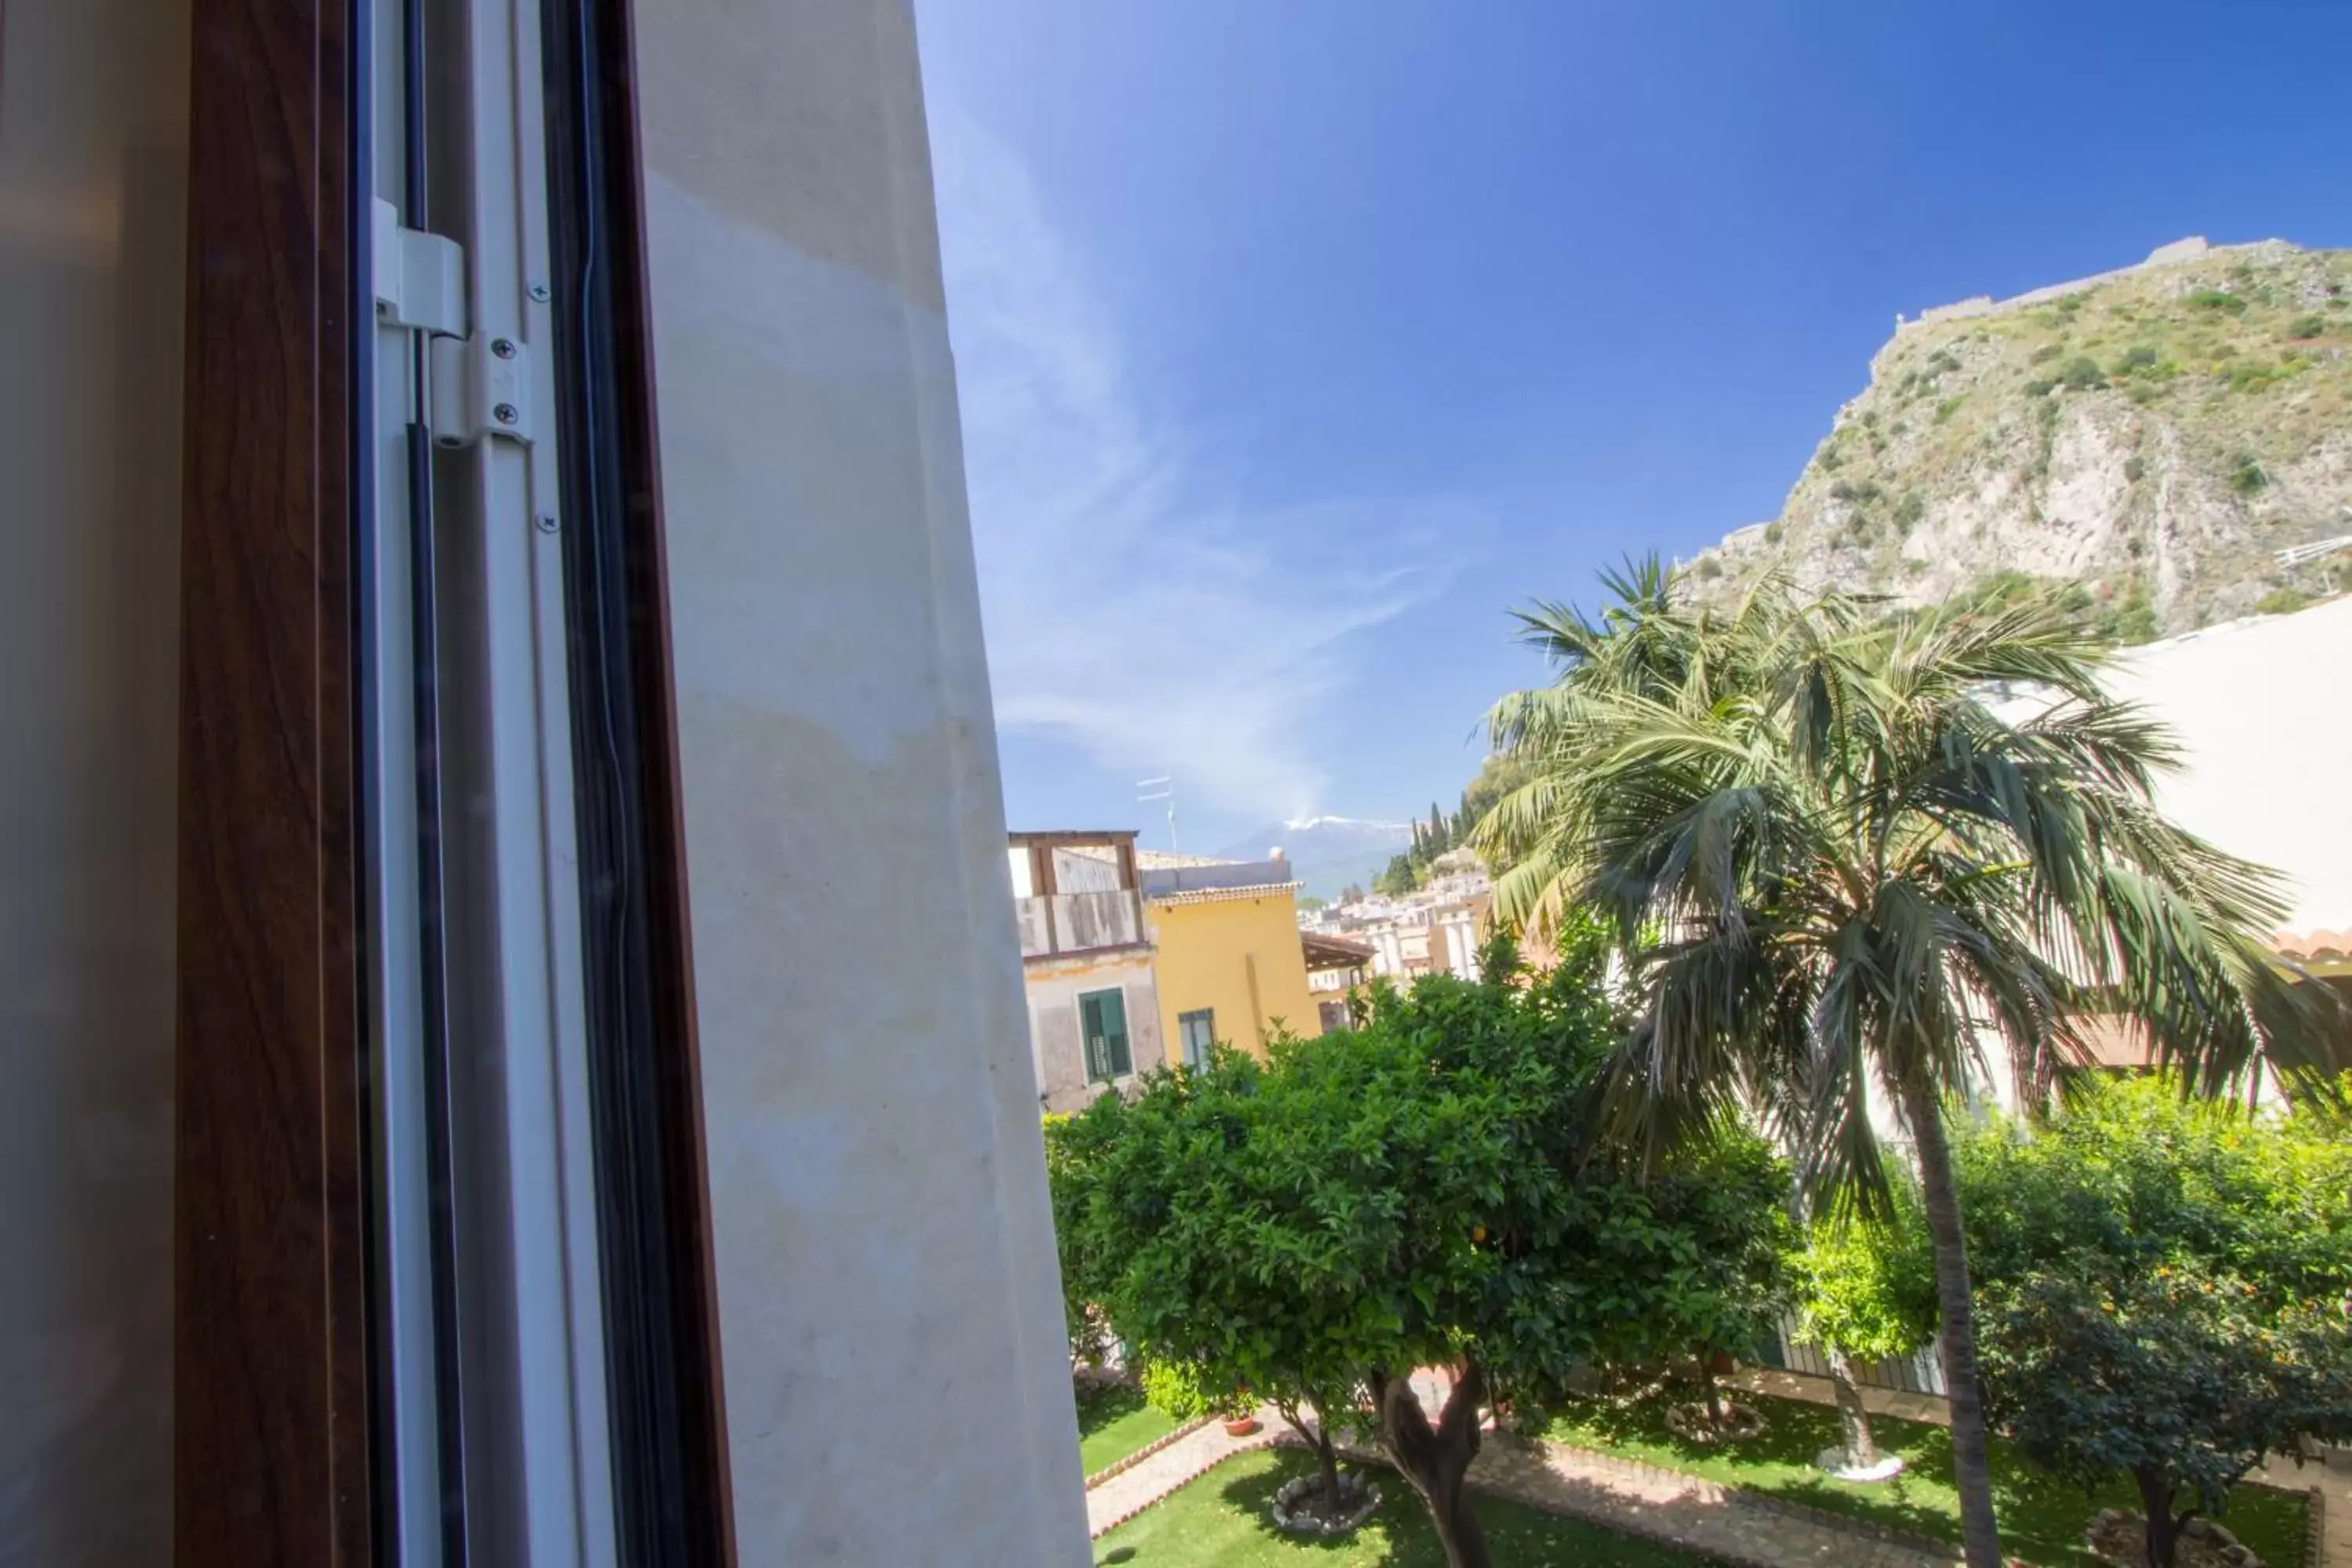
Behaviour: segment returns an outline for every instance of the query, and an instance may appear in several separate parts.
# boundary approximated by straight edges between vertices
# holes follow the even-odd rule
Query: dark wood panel
[[[344,0],[194,0],[181,655],[175,1226],[175,1558],[180,1568],[363,1565],[371,1556],[363,1085],[360,1015],[351,470],[352,47]]]

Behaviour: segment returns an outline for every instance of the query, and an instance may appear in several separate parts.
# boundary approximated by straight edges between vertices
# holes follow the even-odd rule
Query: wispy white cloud
[[[1301,816],[1319,805],[1326,780],[1308,737],[1308,717],[1351,679],[1347,640],[1390,619],[1437,585],[1435,531],[1463,512],[1460,504],[1423,499],[1342,497],[1272,510],[1219,500],[1218,455],[1149,413],[1123,363],[1119,329],[1016,158],[970,121],[946,110],[931,121],[951,333],[957,358],[967,468],[999,725],[1076,745],[1108,769],[1177,774],[1183,791],[1233,809]]]

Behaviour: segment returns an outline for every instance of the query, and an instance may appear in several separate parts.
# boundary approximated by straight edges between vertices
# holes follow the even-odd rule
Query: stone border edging
[[[1089,1531],[1089,1542],[1097,1540],[1163,1500],[1174,1491],[1192,1483],[1237,1456],[1272,1447],[1276,1440],[1270,1432],[1244,1440],[1220,1454],[1207,1465],[1178,1480],[1164,1490],[1139,1502],[1132,1508]]]
[[[2324,1489],[2315,1485],[2307,1489],[2308,1504],[2305,1568],[2338,1568],[2329,1563],[2326,1536],[2326,1500]]]
[[[1193,1419],[1085,1478],[1084,1489],[1090,1490],[1209,1424],[1215,1416],[1201,1416]]]
[[[1726,1488],[1746,1501],[1769,1510],[1783,1513],[1824,1528],[1832,1528],[1923,1554],[1949,1555],[1961,1551],[1958,1543],[1846,1514],[1788,1500],[1756,1489],[1735,1485]],[[2014,1563],[2023,1562],[2011,1556],[2009,1561]]]

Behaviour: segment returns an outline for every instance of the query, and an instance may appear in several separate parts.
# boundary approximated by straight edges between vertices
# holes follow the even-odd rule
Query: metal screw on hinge
[[[505,338],[499,338],[493,341],[491,347],[495,356],[504,360],[514,358],[518,349],[513,341]]]
[[[535,522],[540,532],[551,534],[557,531],[559,524],[556,516],[551,513],[542,513],[536,516]]]
[[[494,417],[500,425],[510,425],[515,424],[519,417],[519,411],[513,404],[501,403],[495,405],[493,412]]]
[[[529,286],[528,290],[529,299],[536,302],[547,302],[551,297],[551,291],[546,284],[534,283]]]

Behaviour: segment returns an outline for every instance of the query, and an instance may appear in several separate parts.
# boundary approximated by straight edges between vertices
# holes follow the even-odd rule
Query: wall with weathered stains
[[[635,5],[685,821],[729,1442],[741,1564],[1012,1563],[1076,1567],[1088,1561],[1070,1384],[1024,1011],[911,16],[904,0],[637,0]]]
[[[1169,1049],[1161,1026],[1153,954],[1148,948],[1107,954],[1031,962],[1026,973],[1026,995],[1034,1068],[1042,1109],[1059,1112],[1081,1109],[1102,1092],[1102,1086],[1087,1079],[1077,998],[1087,993],[1116,988],[1122,991],[1129,1034],[1131,1065],[1137,1078],[1157,1069],[1168,1060]]]

